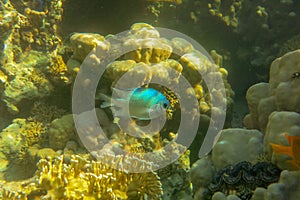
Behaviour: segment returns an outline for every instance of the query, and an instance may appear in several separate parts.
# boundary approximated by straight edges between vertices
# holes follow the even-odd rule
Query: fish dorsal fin
[[[130,97],[135,90],[137,88],[131,89],[125,89],[123,90],[115,88],[112,88],[113,94],[115,93],[116,94],[118,98],[126,100],[129,100],[130,98]]]

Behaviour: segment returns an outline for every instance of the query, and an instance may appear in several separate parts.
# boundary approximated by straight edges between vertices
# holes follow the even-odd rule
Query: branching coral
[[[20,198],[26,198],[34,195],[38,198],[49,199],[70,199],[98,200],[137,199],[159,199],[162,193],[161,184],[158,177],[155,172],[143,173],[145,174],[128,173],[116,170],[100,162],[93,161],[89,162],[81,157],[79,156],[73,156],[69,164],[64,163],[63,155],[54,159],[41,159],[37,165],[38,169],[35,180],[30,183],[24,184],[25,186],[17,192],[14,192],[4,186],[3,199]],[[117,162],[118,158],[111,156],[107,157],[112,162]]]

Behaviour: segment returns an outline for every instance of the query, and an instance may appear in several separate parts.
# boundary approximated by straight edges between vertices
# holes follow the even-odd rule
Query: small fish
[[[100,94],[100,99],[104,100],[100,107],[102,108],[111,107],[114,117],[127,117],[129,113],[129,117],[134,118],[140,120],[150,120],[161,116],[166,113],[166,112],[170,107],[170,102],[162,93],[155,89],[151,88],[139,88],[127,90],[120,90],[114,88],[113,90],[118,97],[119,98],[111,98],[103,94]],[[129,107],[129,110],[125,109]]]

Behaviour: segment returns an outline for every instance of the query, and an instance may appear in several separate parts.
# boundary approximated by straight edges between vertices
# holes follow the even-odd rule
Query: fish
[[[292,159],[286,162],[288,162],[293,165],[293,166],[299,170],[300,170],[300,136],[291,136],[287,134],[285,134],[285,136],[288,141],[290,145],[291,146],[285,146],[277,144],[271,143],[270,144],[275,154],[284,154],[290,157]]]
[[[104,108],[110,107],[115,118],[116,117],[128,117],[133,118],[139,120],[149,120],[157,118],[165,114],[170,107],[170,103],[166,96],[157,90],[153,88],[142,88],[128,89],[124,90],[113,88],[113,92],[117,96],[113,98],[103,94],[99,94],[99,99],[105,101],[99,107]]]

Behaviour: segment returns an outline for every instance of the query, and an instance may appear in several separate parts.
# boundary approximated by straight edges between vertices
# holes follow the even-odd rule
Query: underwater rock
[[[226,198],[226,200],[241,200],[239,197],[233,194],[234,195],[228,195]]]
[[[67,62],[67,64],[68,70],[74,74],[75,77],[78,72],[80,68],[81,62],[78,61],[74,59],[70,58]]]
[[[264,197],[266,190],[265,188],[257,187],[254,192],[252,196],[251,200],[263,200],[264,198]]]
[[[273,61],[270,68],[270,76],[269,83],[259,83],[252,86],[248,89],[246,96],[250,113],[245,117],[244,121],[247,128],[254,128],[258,129],[264,133],[266,129],[267,124],[269,115],[274,111],[287,111],[300,112],[300,83],[299,85],[300,77],[300,63],[300,50],[295,50],[297,51],[290,52],[279,58]]]
[[[258,111],[257,108],[261,99],[267,97],[268,97],[268,93],[265,92],[268,91],[268,83],[259,83],[252,86],[247,90],[246,97],[248,105],[249,111],[249,116],[251,120],[251,123],[247,124],[245,124],[247,128],[254,128],[259,129],[258,115]]]
[[[60,39],[57,35],[57,23],[60,21],[62,12],[62,2],[59,0],[51,1],[45,0],[42,7],[46,9],[40,11],[34,10],[35,4],[42,1],[34,1],[36,3],[22,1],[9,0],[4,3],[2,1],[0,15],[4,14],[3,24],[1,19],[0,30],[5,37],[1,37],[0,42],[3,46],[3,54],[1,57],[1,69],[5,75],[9,78],[1,91],[2,101],[6,103],[8,111],[13,114],[19,113],[22,107],[20,103],[32,102],[33,99],[41,98],[49,95],[53,89],[51,84],[46,75],[47,67],[50,63],[48,57],[60,43]]]
[[[248,89],[246,96],[250,112],[244,119],[244,123],[247,128],[255,128],[261,131],[265,134],[264,141],[264,150],[266,158],[269,159],[283,169],[295,170],[300,168],[299,164],[299,160],[297,156],[298,153],[291,150],[293,145],[297,145],[298,138],[300,129],[298,125],[300,122],[299,114],[300,108],[300,86],[299,82],[300,72],[300,50],[295,50],[297,51],[290,52],[273,61],[270,68],[270,76],[269,83],[259,83],[252,86]]]
[[[51,124],[48,132],[49,138],[49,145],[52,149],[56,150],[63,149],[66,145],[69,140],[74,137],[75,133],[75,129],[74,125],[73,116],[72,114],[68,114],[70,115],[66,115],[58,119],[53,120]]]
[[[210,182],[213,176],[214,176],[215,170],[212,163],[211,159],[207,157],[208,158],[204,158],[200,159],[194,163],[193,164],[190,170],[190,174],[192,183],[194,188],[196,189],[202,187],[207,187]]]
[[[270,115],[276,108],[275,97],[271,96],[272,97],[268,97],[264,98],[261,100],[260,101],[257,108],[258,118],[259,129],[260,129],[263,134],[264,132],[265,134],[268,121]]]
[[[221,192],[217,192],[212,196],[212,200],[226,200],[226,195]]]
[[[7,156],[7,157],[11,162],[20,164],[21,163],[26,162],[26,153],[29,147],[37,143],[41,140],[41,136],[45,131],[43,126],[41,123],[34,121],[29,121],[25,119],[17,118],[14,119],[12,124],[5,128],[0,134],[1,138],[0,142],[1,144],[0,151]]]
[[[300,50],[296,50],[288,53],[281,57],[276,59],[272,64],[270,70],[270,78],[269,82],[270,86],[269,93],[275,96],[276,104],[278,111],[289,111],[300,112],[300,71]]]
[[[214,147],[212,151],[212,159],[213,163],[217,170],[218,170],[228,165],[233,165],[239,162],[244,161],[248,161],[252,163],[256,163],[259,157],[263,152],[263,134],[257,130],[249,130],[237,128],[232,128],[228,129],[225,129],[221,131],[220,137],[218,141]]]
[[[284,148],[286,145],[287,149],[289,146],[292,150],[291,143],[289,143],[294,141],[288,141],[287,136],[294,138],[300,137],[300,114],[295,112],[289,112],[283,111],[281,112],[273,112],[269,117],[269,121],[267,126],[266,133],[264,139],[264,151],[267,158],[272,159],[272,161],[282,169],[293,170],[297,169],[298,171],[300,168],[300,160],[297,160],[299,152],[295,149],[295,151],[290,150],[290,153],[282,148],[282,152],[274,152],[274,150],[270,144],[279,145]],[[297,142],[293,145],[299,145]],[[296,157],[290,157],[294,155]]]
[[[74,59],[81,62],[84,60],[91,51],[94,48],[102,44],[105,39],[104,37],[99,34],[93,33],[75,33],[70,37],[70,41],[72,46],[73,52],[72,59]]]
[[[270,185],[267,189],[258,188],[255,190],[251,200],[267,200],[271,199],[278,200],[293,200],[300,199],[300,192],[299,194],[300,189],[299,185],[300,176],[300,172],[298,171],[289,171],[285,170],[281,172],[280,178],[278,183],[274,183]]]
[[[195,200],[199,199],[203,199],[205,198],[204,195],[206,191],[207,193],[207,188],[215,174],[216,173],[210,156],[197,160],[195,163],[194,162],[190,170],[191,181],[193,185],[194,197]]]
[[[2,93],[2,100],[6,103],[8,111],[13,114],[17,114],[22,107],[18,104],[26,102],[31,102],[33,99],[40,98],[47,96],[51,93],[53,87],[49,80],[47,79],[45,74],[40,70],[47,67],[48,61],[46,55],[42,53],[34,51],[32,51],[22,58],[22,63],[8,63],[2,66],[2,68],[10,79],[5,85],[5,87]]]
[[[170,200],[175,199],[188,199],[192,198],[191,181],[190,172],[189,174],[190,166],[190,162],[189,155],[190,157],[190,152],[188,149],[186,152],[179,157],[179,159],[174,162],[163,168],[158,170],[157,172],[160,178],[162,185],[163,192],[162,199]]]

